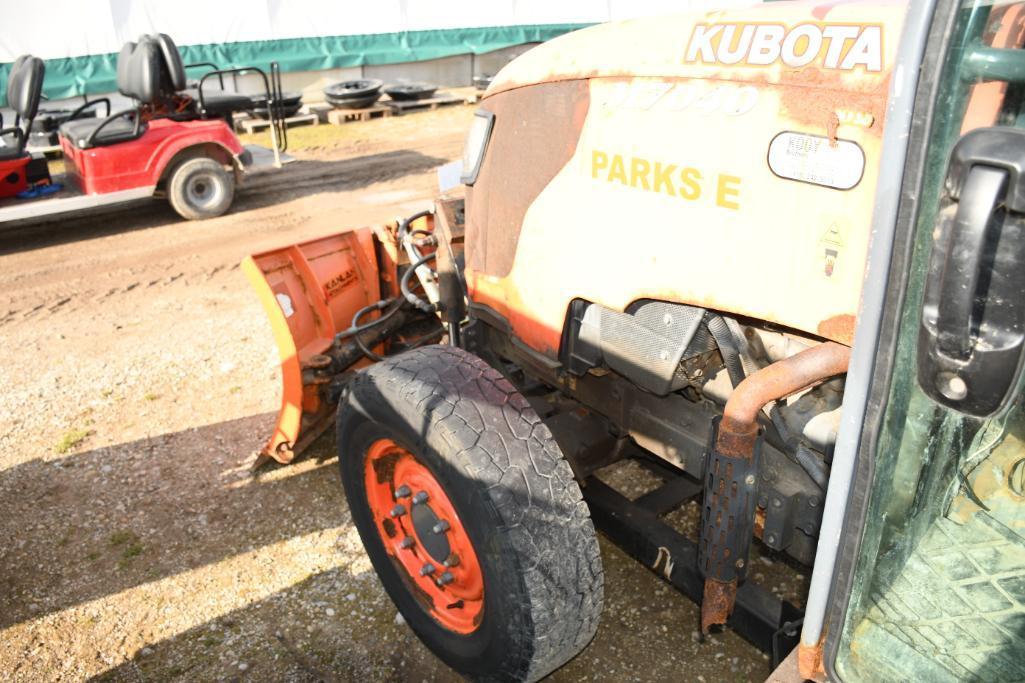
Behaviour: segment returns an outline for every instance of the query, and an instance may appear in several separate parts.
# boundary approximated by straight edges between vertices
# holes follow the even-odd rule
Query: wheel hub
[[[483,615],[483,575],[473,545],[448,496],[432,472],[411,453],[387,438],[373,443],[367,451],[365,477],[368,504],[386,550],[396,561],[414,596],[436,621],[452,631],[465,634],[476,630]]]
[[[416,535],[424,549],[432,559],[440,563],[445,561],[451,553],[451,546],[445,533],[439,533],[434,530],[440,527],[441,518],[435,512],[428,503],[412,506],[411,518]]]

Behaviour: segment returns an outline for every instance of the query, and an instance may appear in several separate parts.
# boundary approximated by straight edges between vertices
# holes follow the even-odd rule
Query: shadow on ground
[[[334,528],[348,520],[335,466],[309,463],[274,478],[272,470],[254,477],[242,462],[249,460],[249,452],[239,452],[239,444],[253,444],[253,436],[268,432],[274,415],[264,414],[97,449],[52,461],[34,460],[0,472],[0,496],[5,512],[0,523],[0,537],[7,539],[0,549],[0,592],[8,599],[0,615],[1,628],[206,565],[258,548],[320,530]],[[324,458],[333,456],[333,440],[321,439],[310,456]]]

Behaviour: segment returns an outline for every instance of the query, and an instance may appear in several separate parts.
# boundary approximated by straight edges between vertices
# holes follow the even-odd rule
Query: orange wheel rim
[[[410,452],[389,439],[380,439],[369,447],[365,461],[365,483],[369,507],[386,550],[409,585],[414,596],[438,623],[456,633],[467,634],[476,630],[484,614],[483,576],[477,556],[466,530],[444,490],[432,473]]]

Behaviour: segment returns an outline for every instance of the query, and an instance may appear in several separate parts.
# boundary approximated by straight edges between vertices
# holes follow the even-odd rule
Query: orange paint
[[[459,634],[469,634],[477,629],[483,616],[484,600],[484,578],[476,552],[465,528],[445,490],[429,469],[413,454],[389,439],[382,439],[371,444],[365,456],[365,488],[369,507],[385,550],[405,574],[404,578],[417,588],[412,592],[426,611],[442,626]],[[426,500],[420,504],[429,506],[432,512],[449,527],[443,532],[450,548],[449,558],[435,558],[428,553],[412,521],[413,495],[426,493]],[[427,575],[421,571],[427,565],[435,569]],[[408,495],[397,494],[402,487],[408,487]],[[445,583],[440,577],[448,573],[449,582]]]
[[[271,324],[281,363],[282,401],[276,428],[261,454],[286,463],[293,459],[300,438],[309,439],[330,425],[333,409],[321,400],[320,384],[316,380],[316,367],[322,360],[321,356],[330,348],[337,333],[348,328],[356,311],[380,298],[374,243],[370,229],[365,228],[326,237],[247,257],[242,263],[242,269],[256,292]]]

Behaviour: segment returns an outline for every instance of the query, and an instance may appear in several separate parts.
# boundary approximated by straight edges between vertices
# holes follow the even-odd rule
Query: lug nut
[[[399,545],[401,549],[408,549],[414,545],[414,541],[411,537],[407,536],[402,539]]]
[[[457,567],[460,563],[459,557],[456,553],[451,553],[448,558],[443,562],[444,566],[449,567]]]
[[[428,494],[424,491],[420,491],[414,495],[412,499],[412,503],[416,505],[422,504],[427,502],[429,498]]]
[[[454,581],[454,577],[450,572],[446,571],[441,574],[437,580],[437,585],[442,586],[446,585]]]
[[[406,508],[401,504],[396,504],[390,512],[391,517],[400,517],[406,513]]]
[[[450,525],[448,521],[444,520],[441,520],[433,526],[432,530],[434,534],[442,534],[450,529]]]
[[[411,496],[411,491],[409,487],[405,485],[403,485],[394,491],[394,496],[396,500],[402,498]]]
[[[435,572],[435,567],[429,563],[422,566],[419,573],[421,577],[429,576]]]

